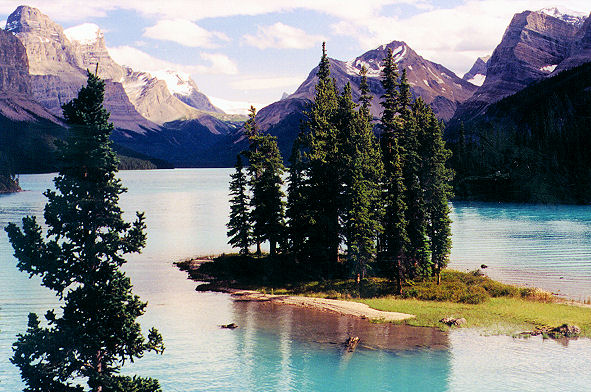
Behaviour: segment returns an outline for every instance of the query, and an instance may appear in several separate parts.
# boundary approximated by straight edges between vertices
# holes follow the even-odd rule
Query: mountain
[[[486,77],[487,73],[487,69],[489,60],[490,60],[490,56],[486,56],[484,57],[479,57],[471,68],[462,78],[464,80],[477,86],[482,86]]]
[[[335,79],[338,88],[342,89],[347,82],[351,83],[354,101],[358,101],[360,94],[359,86],[361,79],[359,73],[363,65],[368,69],[368,83],[372,99],[371,114],[378,119],[382,112],[380,104],[381,96],[384,92],[380,82],[382,68],[381,64],[388,50],[392,49],[400,74],[405,68],[413,97],[420,97],[431,106],[440,119],[447,120],[451,118],[458,104],[465,102],[478,88],[471,83],[461,79],[451,71],[441,65],[422,58],[404,42],[394,41],[367,52],[349,62],[330,58],[331,77]],[[289,157],[292,144],[300,129],[300,124],[304,117],[302,113],[314,97],[314,89],[317,82],[317,67],[315,67],[294,93],[260,110],[257,116],[258,124],[262,130],[278,137],[278,144],[285,158]],[[237,140],[235,144],[240,145],[241,140]]]
[[[455,173],[455,195],[463,199],[549,203],[570,203],[587,204],[591,202],[591,141],[588,122],[591,117],[591,62],[584,64],[535,83],[518,92],[490,105],[485,114],[466,124],[464,143],[450,142],[454,151],[452,162]]]
[[[352,84],[354,100],[359,98],[360,71],[363,65],[368,69],[368,82],[371,94],[374,98],[372,105],[372,114],[377,117],[381,116],[380,97],[383,93],[380,81],[382,67],[381,64],[388,50],[391,49],[400,72],[404,69],[407,71],[407,77],[414,97],[420,97],[427,103],[431,105],[439,118],[447,120],[452,116],[456,105],[468,99],[473,94],[477,87],[461,79],[451,71],[441,65],[426,60],[420,56],[405,43],[400,41],[394,41],[367,52],[351,61],[346,62],[330,58],[331,76],[337,81],[337,86],[340,90],[348,81]],[[308,77],[288,99],[298,98],[311,100],[314,96],[314,87],[317,82],[317,67],[310,72]]]
[[[145,72],[137,72],[116,63],[109,55],[102,32],[96,24],[87,23],[65,30],[36,8],[20,5],[8,18],[6,28],[21,40],[27,51],[32,79],[33,94],[38,101],[56,115],[61,115],[61,105],[75,97],[79,89],[86,82],[86,69],[97,70],[100,77],[106,80],[105,106],[111,113],[111,119],[116,127],[143,134],[147,129],[157,130],[158,126],[170,121],[200,117],[207,111],[223,113],[220,109],[214,107],[206,96],[199,91],[194,81],[188,75],[171,73],[170,71],[159,73],[160,78]]]
[[[535,82],[555,74],[560,71],[583,63],[585,58],[590,59],[584,49],[591,49],[586,37],[591,37],[589,21],[584,15],[575,13],[567,14],[555,8],[536,11],[526,11],[515,15],[506,30],[499,45],[495,49],[488,63],[486,77],[482,85],[471,98],[459,106],[450,125],[455,128],[460,121],[466,122],[482,114],[490,104],[519,91]]]

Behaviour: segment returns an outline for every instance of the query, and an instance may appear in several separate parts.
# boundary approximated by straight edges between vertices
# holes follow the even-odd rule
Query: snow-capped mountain
[[[143,132],[143,128],[156,129],[155,125],[179,119],[196,118],[203,115],[204,111],[220,113],[222,111],[213,106],[205,95],[201,93],[189,75],[167,71],[160,72],[157,76],[131,70],[116,63],[110,56],[106,46],[103,33],[96,24],[88,23],[69,28],[65,30],[37,9],[26,6],[19,6],[7,19],[7,30],[16,35],[26,48],[30,66],[30,73],[34,76],[32,80],[34,97],[56,115],[61,115],[61,105],[75,97],[79,89],[86,81],[85,69],[98,70],[98,75],[107,81],[105,103],[112,114],[111,118],[117,127]]]
[[[476,61],[472,67],[462,78],[462,79],[467,81],[477,86],[482,86],[486,77],[487,71],[488,63],[490,59],[490,56],[486,56],[482,57],[479,57]]]
[[[565,22],[573,25],[578,28],[580,28],[588,17],[588,14],[571,10],[566,8],[560,7],[550,7],[537,11],[561,20]]]
[[[486,77],[482,85],[473,96],[460,106],[454,116],[454,121],[466,121],[483,113],[490,104],[519,91],[537,81],[591,60],[591,20],[582,14],[554,7],[536,11],[525,11],[514,15],[500,43],[494,51],[486,67]]]

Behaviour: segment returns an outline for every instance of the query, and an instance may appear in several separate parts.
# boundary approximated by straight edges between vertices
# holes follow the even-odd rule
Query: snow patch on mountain
[[[84,45],[91,45],[98,41],[99,39],[103,38],[103,34],[98,25],[91,23],[85,23],[80,25],[69,28],[64,30],[65,34],[70,41],[74,41],[78,43]]]
[[[556,18],[564,21],[577,27],[582,26],[586,19],[588,15],[584,13],[576,11],[571,10],[563,7],[548,7],[537,11]]]
[[[187,73],[171,70],[162,70],[158,71],[152,72],[152,75],[161,80],[165,81],[168,89],[172,94],[178,94],[186,96],[189,96],[194,90],[190,83],[190,75]]]
[[[556,69],[557,65],[547,65],[545,66],[540,68],[541,71],[551,73]]]
[[[480,87],[481,86],[482,86],[485,80],[486,76],[487,75],[481,74],[477,74],[468,80],[467,81],[472,84]]]

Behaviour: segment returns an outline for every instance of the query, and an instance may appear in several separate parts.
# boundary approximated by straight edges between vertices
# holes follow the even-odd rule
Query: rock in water
[[[234,323],[232,323],[228,324],[219,326],[224,329],[234,329],[238,328],[238,325]]]
[[[466,324],[466,322],[467,322],[465,318],[461,318],[445,317],[438,321],[449,326],[460,326]]]

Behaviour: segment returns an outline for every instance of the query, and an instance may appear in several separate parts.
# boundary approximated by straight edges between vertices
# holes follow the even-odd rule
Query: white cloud
[[[139,49],[128,46],[120,46],[107,49],[114,61],[122,65],[126,65],[138,71],[152,72],[167,69],[180,71],[192,74],[220,74],[233,75],[238,73],[238,69],[235,63],[225,55],[216,53],[201,53],[200,57],[208,63],[207,65],[186,65],[178,64],[157,58]]]
[[[244,36],[244,42],[249,45],[262,49],[271,48],[288,49],[304,49],[314,47],[318,43],[324,40],[323,36],[315,35],[309,35],[304,30],[278,22],[268,26],[257,26],[257,35],[248,35]]]
[[[237,66],[234,61],[227,56],[223,54],[215,53],[200,53],[201,58],[211,63],[209,66],[196,66],[200,71],[196,73],[224,74],[229,75],[233,75],[238,74],[238,70]]]
[[[229,114],[248,114],[251,106],[253,106],[258,109],[262,108],[267,105],[261,103],[257,103],[249,101],[237,101],[224,99],[216,97],[209,96],[211,103],[215,106],[221,109],[225,112]]]
[[[303,77],[279,77],[257,78],[250,78],[238,80],[231,83],[231,85],[233,88],[245,90],[257,90],[274,89],[292,87],[297,87],[305,80],[305,76]]]
[[[172,20],[162,20],[156,23],[156,25],[146,28],[143,35],[144,37],[175,42],[184,46],[193,47],[214,48],[219,46],[219,41],[229,41],[228,35],[218,32],[211,32],[186,19],[176,19]]]

